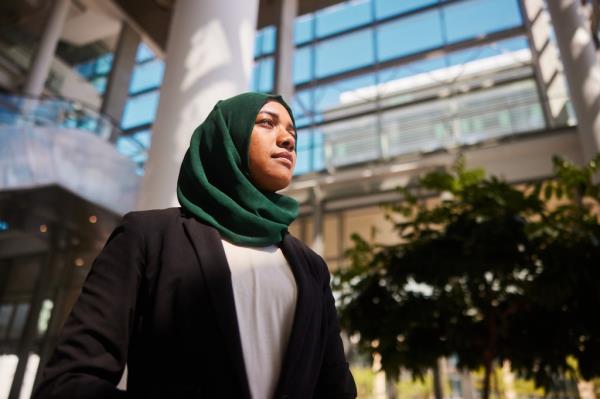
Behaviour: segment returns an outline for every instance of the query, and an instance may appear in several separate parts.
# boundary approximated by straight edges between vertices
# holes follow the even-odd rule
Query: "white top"
[[[292,327],[297,297],[297,287],[289,265],[279,248],[275,246],[261,247],[246,247],[238,246],[222,240],[223,245],[231,273],[235,304],[245,366],[252,397],[256,399],[269,399],[274,395]]]

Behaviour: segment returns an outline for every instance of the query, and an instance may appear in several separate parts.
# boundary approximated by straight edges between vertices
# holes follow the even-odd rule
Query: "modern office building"
[[[203,120],[217,100],[248,90],[280,93],[292,104],[298,128],[298,164],[294,181],[286,192],[301,202],[301,214],[290,230],[321,253],[332,268],[342,266],[352,232],[369,236],[372,226],[378,227],[380,243],[396,240],[379,205],[399,198],[395,187],[407,185],[421,173],[450,165],[459,153],[464,155],[468,166],[481,167],[514,183],[542,180],[552,174],[551,157],[557,153],[581,164],[600,150],[600,6],[597,0],[156,0],[3,0],[0,4],[0,398],[28,397],[54,344],[61,325],[78,294],[88,269],[122,214],[130,210],[177,206],[174,189],[179,165],[194,127]]]

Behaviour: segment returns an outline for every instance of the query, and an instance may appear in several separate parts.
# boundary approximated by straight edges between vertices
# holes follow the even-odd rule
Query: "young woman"
[[[65,325],[56,351],[44,370],[43,379],[34,398],[355,398],[356,389],[344,355],[327,268],[322,258],[286,231],[298,213],[298,203],[291,198],[275,193],[290,184],[296,161],[296,132],[291,110],[281,97],[255,93],[245,93],[217,103],[208,117],[195,131],[181,167],[177,188],[181,208],[133,212],[125,215],[92,266],[80,296]],[[127,392],[115,389],[127,362],[128,367]]]

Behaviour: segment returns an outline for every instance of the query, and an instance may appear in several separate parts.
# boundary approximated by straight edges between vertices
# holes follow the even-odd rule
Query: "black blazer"
[[[218,231],[183,213],[180,208],[167,209],[128,213],[111,235],[87,276],[80,296],[64,326],[58,346],[43,372],[42,380],[33,397],[38,399],[49,398],[251,398],[244,364],[229,269]],[[344,355],[333,297],[330,288],[330,276],[323,259],[290,234],[286,234],[281,244],[282,252],[290,265],[298,288],[297,302],[292,330],[277,387],[275,398],[355,398],[356,387]],[[128,364],[127,392],[115,389],[126,363]]]

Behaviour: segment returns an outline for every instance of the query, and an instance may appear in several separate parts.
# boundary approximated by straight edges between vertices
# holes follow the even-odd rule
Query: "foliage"
[[[390,376],[396,376],[401,366],[409,369],[414,375],[421,376],[442,356],[457,355],[459,367],[472,370],[485,367],[484,397],[489,396],[490,376],[494,363],[508,359],[519,374],[527,378],[533,378],[538,386],[550,387],[556,379],[572,369],[566,360],[569,355],[578,361],[580,374],[586,379],[600,375],[600,319],[596,316],[600,305],[600,225],[598,219],[600,187],[593,179],[600,166],[600,155],[586,166],[579,167],[558,157],[554,158],[555,175],[552,179],[520,189],[492,176],[487,178],[482,170],[467,170],[462,159],[458,160],[450,171],[436,171],[419,178],[413,187],[400,189],[404,201],[388,206],[388,220],[395,225],[399,244],[386,246],[371,242],[357,235],[352,236],[354,246],[347,252],[352,266],[337,273],[334,280],[340,299],[342,324],[349,333],[359,336],[359,346],[363,351],[382,354],[382,367]]]

